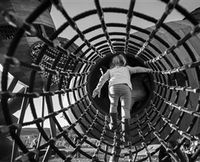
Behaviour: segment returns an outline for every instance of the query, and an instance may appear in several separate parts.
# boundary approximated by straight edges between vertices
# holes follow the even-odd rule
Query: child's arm
[[[152,69],[138,66],[136,67],[127,66],[131,74],[136,73],[141,73],[146,72],[146,73],[154,71]]]
[[[100,96],[101,89],[105,83],[109,78],[110,74],[109,76],[109,69],[106,73],[101,76],[97,85],[93,92],[92,96],[95,97],[96,97],[97,94],[99,98]]]

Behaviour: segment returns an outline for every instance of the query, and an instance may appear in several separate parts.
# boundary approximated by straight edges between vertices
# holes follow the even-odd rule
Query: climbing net
[[[134,161],[144,161],[148,159],[151,161],[154,155],[163,147],[166,151],[166,156],[178,161],[182,158],[177,152],[189,141],[191,144],[195,143],[194,147],[187,147],[191,152],[190,160],[195,161],[199,155],[200,149],[198,147],[199,141],[198,130],[200,113],[199,84],[200,79],[198,45],[200,44],[199,37],[200,26],[197,20],[184,8],[179,4],[178,0],[161,0],[167,7],[159,19],[134,11],[136,0],[131,0],[128,9],[109,7],[102,7],[100,0],[94,0],[94,4],[95,8],[79,14],[72,18],[59,0],[45,0],[27,16],[25,22],[18,19],[10,12],[6,10],[2,10],[2,14],[8,23],[15,26],[16,32],[14,35],[10,36],[12,40],[6,53],[3,67],[1,85],[2,89],[1,93],[1,106],[6,124],[2,126],[0,130],[1,134],[9,134],[15,142],[14,151],[18,146],[22,153],[15,158],[23,160],[38,161],[39,157],[48,160],[53,150],[61,159],[68,161],[72,161],[76,153],[78,152],[87,158],[93,161],[100,161],[97,154],[104,153],[104,160],[108,156],[114,155],[121,159],[128,159]],[[138,114],[132,120],[130,130],[132,136],[135,140],[126,145],[118,144],[116,132],[111,132],[108,128],[108,115],[97,108],[94,101],[91,96],[91,90],[88,84],[88,77],[98,61],[110,54],[123,53],[133,56],[142,62],[146,66],[153,69],[152,75],[154,86],[151,100],[142,113]],[[54,31],[50,37],[46,37],[33,25],[35,20],[45,11],[49,9],[53,4],[57,10],[64,16],[65,22]],[[30,69],[29,83],[26,89],[23,93],[10,91],[8,87],[8,73],[12,67]],[[15,57],[15,52],[21,40],[26,33],[39,38],[42,41],[32,48],[31,56],[33,59],[33,63],[28,63],[19,58]],[[23,128],[32,125],[36,126],[40,135],[44,140],[43,144],[39,142],[36,148],[29,150],[20,138],[20,133]],[[9,100],[13,98],[23,98],[23,103],[20,109],[21,113],[17,123],[13,122],[12,118],[12,114],[9,110]],[[174,9],[185,17],[184,32],[180,32],[177,28],[177,26],[181,28],[182,24],[165,23],[166,19]],[[63,153],[55,144],[61,138],[65,139],[72,147],[72,151],[67,154]],[[61,44],[58,37],[62,32],[70,27],[75,32],[71,39]],[[120,22],[106,22],[105,16],[110,14],[115,14],[124,15],[126,19],[126,23]],[[92,23],[87,29],[83,30],[79,29],[79,22],[91,17],[99,20],[97,25]],[[135,17],[154,24],[152,28],[144,29],[138,26],[134,26],[134,21],[132,21]],[[41,92],[34,89],[37,74],[41,74],[44,79],[45,85]],[[26,110],[28,104],[32,114],[33,120],[25,122],[24,117]],[[85,142],[95,150],[92,156],[81,148]],[[69,126],[64,129],[56,116],[62,114]],[[50,123],[51,135],[50,138],[45,131],[43,124],[47,119]],[[69,130],[73,130],[80,140],[77,144],[69,137]],[[44,111],[45,104],[49,114],[38,115],[39,109]],[[145,150],[146,154],[142,159],[138,160],[138,153]],[[148,147],[156,143],[161,145],[153,151]],[[39,108],[35,101],[36,98],[42,98],[42,103]],[[53,97],[57,98],[59,104],[55,109]],[[90,141],[90,137],[97,139],[99,143],[95,144]],[[72,49],[73,43],[78,41],[82,43]],[[119,146],[122,151],[127,150],[121,154],[116,151]],[[109,32],[109,28],[120,29],[113,32]],[[97,33],[89,39],[87,36],[94,32]],[[40,151],[46,149],[46,154],[41,155]],[[51,89],[53,85],[57,85],[57,89]],[[172,147],[171,141],[175,141],[176,144]],[[113,152],[108,148],[117,149]],[[137,32],[132,34],[132,30]],[[178,137],[178,141],[174,140]]]

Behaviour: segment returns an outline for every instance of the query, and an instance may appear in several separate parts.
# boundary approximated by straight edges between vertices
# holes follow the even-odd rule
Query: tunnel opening
[[[176,161],[183,161],[177,156],[177,148],[183,146],[186,140],[199,142],[200,105],[199,92],[199,83],[200,77],[199,72],[200,58],[199,54],[200,48],[198,11],[191,16],[177,1],[159,0],[167,4],[166,9],[160,19],[141,11],[137,12],[134,7],[139,1],[130,1],[129,9],[118,6],[111,7],[107,5],[102,8],[98,0],[94,1],[96,8],[80,13],[72,18],[60,1],[35,1],[19,0],[16,4],[5,0],[1,3],[11,9],[10,4],[14,5],[19,4],[15,8],[20,10],[19,19],[17,15],[0,8],[2,14],[0,26],[3,40],[0,41],[4,46],[0,48],[2,59],[3,72],[1,83],[1,104],[2,116],[6,120],[1,122],[0,135],[7,134],[3,139],[12,138],[15,143],[7,140],[9,144],[9,148],[13,147],[13,153],[12,158],[27,159],[34,162],[40,158],[44,161],[51,159],[51,154],[55,153],[65,161],[71,161],[78,152],[94,162],[103,160],[97,157],[103,153],[106,162],[108,157],[116,157],[121,160],[138,161],[154,160],[153,156],[163,148],[167,150],[167,156]],[[118,52],[127,51],[128,65],[137,66],[145,66],[153,68],[152,75],[136,74],[132,76],[133,84],[142,83],[144,89],[143,100],[135,103],[131,112],[133,120],[130,125],[130,133],[133,140],[127,145],[116,136],[115,132],[107,128],[107,115],[109,111],[109,102],[107,96],[107,86],[105,85],[100,99],[91,97],[92,91],[95,87],[101,75],[108,69],[112,51]],[[10,90],[15,86],[8,84],[8,73],[13,69],[19,69],[23,74],[25,69],[29,69],[31,74],[22,76],[27,76],[27,83],[28,87],[24,93]],[[44,144],[39,142],[36,148],[29,148],[20,136],[20,130],[32,125],[36,126],[41,138],[45,140]],[[49,14],[41,14],[50,8],[52,4],[60,11],[66,20],[63,24],[53,31],[47,32],[45,24],[51,28],[55,28]],[[13,108],[9,102],[13,98],[25,99],[22,103],[21,111],[22,115],[15,121],[9,108]],[[164,21],[174,8],[187,18],[182,21],[169,22]],[[47,85],[42,93],[35,90],[37,85],[42,86],[38,82],[38,75],[42,72],[48,75],[45,81]],[[69,143],[72,151],[66,155],[57,144],[62,139]],[[33,118],[30,122],[24,120],[27,105],[30,105],[31,113]],[[69,32],[72,36],[67,35],[68,40],[62,40],[58,44],[58,39],[64,30]],[[135,22],[140,19],[150,22],[151,27],[145,28]],[[80,138],[80,142],[75,143],[68,132],[72,130]],[[197,149],[193,150],[191,161],[195,161],[199,155],[199,145]],[[50,124],[51,135],[46,134],[44,122],[49,120]],[[93,155],[89,154],[83,148],[85,143],[92,147]],[[34,54],[38,54],[34,63],[26,58],[31,58],[29,50]],[[9,17],[14,18],[10,20],[17,28],[8,28],[7,23]],[[180,139],[176,146],[170,147],[170,141]],[[22,151],[20,157],[14,155],[16,147]],[[39,107],[34,98],[43,99]],[[151,149],[154,144],[158,144],[162,148]],[[65,128],[60,125],[67,122],[70,126]],[[57,115],[63,114],[65,121],[61,120]],[[26,10],[21,15],[22,3]],[[91,142],[91,138],[97,140],[99,144]],[[41,153],[45,147],[45,155],[36,155]],[[117,151],[119,144],[124,150]],[[139,156],[141,152],[145,152],[143,158]],[[116,13],[118,19],[111,19]],[[56,90],[51,86],[59,84]],[[45,42],[38,46],[37,41]],[[42,62],[49,65],[43,68]],[[25,34],[33,32],[31,37]],[[41,109],[49,113],[40,113]],[[119,20],[121,15],[125,21]],[[82,24],[90,26],[82,28]],[[45,16],[40,19],[35,20],[40,16]],[[75,33],[71,32],[71,26]],[[73,50],[69,50],[75,44]],[[32,11],[34,5],[36,9]],[[0,143],[4,148],[4,143]],[[106,57],[101,58],[102,54]],[[193,148],[189,146],[188,150]],[[22,81],[21,77],[17,78]],[[39,29],[37,25],[39,21]]]
[[[148,106],[149,102],[153,95],[153,79],[150,73],[138,73],[136,74],[132,74],[131,77],[131,81],[133,86],[132,93],[132,106],[130,112],[131,112],[131,116],[132,118],[139,114],[143,113],[145,108]],[[101,92],[101,96],[98,98],[99,97],[92,98],[92,93],[96,86],[102,74],[106,72],[108,68],[109,70],[111,60],[113,56],[113,54],[107,54],[106,56],[101,59],[98,60],[96,64],[92,69],[89,76],[88,77],[88,82],[87,86],[89,94],[91,100],[97,109],[98,108],[103,114],[108,115],[110,107],[109,109],[110,104],[108,96],[108,82],[106,82],[102,88]],[[127,54],[126,57],[127,61],[127,65],[134,66],[132,67],[139,66],[145,67],[145,66],[141,61],[137,59],[131,54]],[[118,108],[118,113],[119,119],[121,116],[121,106],[119,101]]]

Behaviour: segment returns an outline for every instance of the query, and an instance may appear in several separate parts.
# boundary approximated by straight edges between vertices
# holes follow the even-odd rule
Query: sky
[[[158,19],[162,16],[164,10],[166,5],[158,0],[136,0],[135,9],[135,11],[137,11],[148,15]],[[70,17],[73,17],[78,14],[91,9],[95,9],[94,1],[92,0],[62,0],[63,5]],[[100,0],[100,3],[102,7],[118,7],[128,9],[130,1],[128,0]],[[94,25],[95,24],[100,23],[98,17],[95,15],[96,16],[92,17],[82,20],[84,21],[77,22],[78,27],[82,30]],[[180,4],[190,12],[192,11],[198,7],[200,7],[200,0],[180,0]],[[56,28],[57,28],[66,21],[64,17],[54,8],[56,7],[52,7],[51,14],[53,20]],[[126,20],[126,16],[118,14],[109,15],[109,16],[105,14],[105,21],[108,22],[122,22],[126,23],[127,19]],[[132,22],[133,25],[139,26],[143,28],[148,28],[146,27],[152,26],[152,24],[144,21],[138,20],[139,19],[133,17]],[[175,11],[174,10],[166,20],[165,22],[172,21],[180,20],[184,17],[177,12]],[[59,36],[65,37],[69,39],[74,36],[75,33],[72,28],[68,28]],[[29,107],[25,116],[25,121],[30,121],[33,119]],[[67,124],[65,120],[60,117],[62,116],[58,116],[58,120],[60,121],[61,126],[65,126]],[[41,99],[37,99],[37,104],[41,107],[42,101],[41,103]],[[57,99],[54,99],[55,109],[56,111],[57,107]],[[41,108],[36,110],[39,116],[41,115]],[[46,126],[44,127],[49,127],[49,123],[47,119],[44,125]],[[19,111],[14,115],[19,116],[20,112]],[[76,44],[83,43],[77,41]],[[14,90],[16,91],[18,90],[20,86]],[[67,106],[67,102],[65,102],[65,106]],[[47,111],[45,111],[45,114],[47,114]]]
[[[159,0],[136,0],[134,10],[153,17],[157,19],[158,19],[162,16],[164,9],[165,11],[166,4],[162,2]],[[95,9],[94,0],[62,0],[63,5],[70,17],[74,17],[77,13],[81,13],[92,9]],[[118,7],[128,9],[129,7],[130,0],[100,0],[101,7]],[[85,19],[82,21],[78,21],[77,24],[80,29],[83,30],[88,27],[92,26],[95,24],[100,23],[98,17],[93,16],[93,17]],[[199,6],[200,8],[200,1],[198,0],[180,0],[179,3],[180,4],[190,12],[197,8]],[[108,14],[104,14],[105,21],[108,22],[110,21],[115,22],[122,22],[126,23],[127,19],[126,20],[126,15],[118,14],[112,14],[114,15]],[[64,17],[53,7],[52,6],[51,14],[56,27],[56,28],[62,24],[66,21]],[[133,17],[132,21],[132,25],[141,26],[139,27],[145,28],[149,26],[152,26],[153,24],[137,19],[139,18]],[[184,17],[175,10],[173,10],[173,11],[167,18],[165,22],[171,21],[180,20]],[[70,38],[74,35],[74,31],[70,28],[65,30],[62,34],[62,36],[64,36],[68,38]]]
[[[136,0],[135,6],[134,9],[135,11],[139,12],[152,16],[156,18],[160,18],[165,8],[166,4],[157,0]],[[95,9],[94,1],[92,0],[61,0],[64,7],[70,16],[72,17],[80,13],[91,9]],[[118,7],[128,9],[130,1],[131,0],[100,0],[100,3],[102,7]],[[179,3],[180,4],[189,11],[193,10],[199,6],[200,8],[200,1],[198,0],[180,0]],[[51,13],[52,13],[52,17],[54,21],[56,26],[62,23],[65,19],[58,13],[54,7],[53,6]],[[181,15],[174,11],[173,11],[171,15],[167,18],[167,21],[175,20],[179,20],[181,17]],[[116,17],[117,20],[120,17]]]

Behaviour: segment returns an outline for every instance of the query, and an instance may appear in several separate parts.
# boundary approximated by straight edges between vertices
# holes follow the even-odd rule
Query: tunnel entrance
[[[0,94],[1,98],[0,109],[2,119],[0,123],[0,148],[6,146],[7,154],[0,152],[0,161],[31,161],[29,162],[59,160],[72,162],[77,158],[77,153],[93,162],[100,161],[154,161],[158,159],[167,159],[174,161],[195,161],[199,159],[200,149],[199,129],[200,119],[200,99],[199,95],[200,67],[200,38],[199,9],[190,14],[188,10],[191,6],[183,2],[162,0],[156,2],[144,3],[140,1],[124,1],[119,3],[95,0],[93,6],[91,2],[72,6],[68,2],[64,4],[60,1],[50,0],[39,1],[27,0],[1,0],[0,5],[0,45],[1,81],[1,89]],[[123,131],[118,132],[111,130],[107,127],[109,121],[107,117],[109,110],[109,105],[107,83],[103,88],[101,98],[92,99],[91,95],[100,77],[109,67],[112,52],[120,53],[126,50],[128,63],[132,66],[142,66],[147,65],[153,69],[152,75],[142,74],[136,74],[132,76],[133,88],[133,97],[138,98],[132,107],[131,114],[133,119],[129,124],[128,132],[130,132],[131,139],[127,142],[123,140]],[[30,135],[38,134],[37,146],[32,147],[28,138],[23,138],[28,128],[32,128]],[[177,21],[173,16],[177,12],[184,16],[185,20],[179,20],[179,14]],[[20,111],[16,117],[13,111],[16,107]],[[80,139],[78,142],[73,138],[72,133]],[[18,92],[18,83],[24,88]],[[16,77],[11,80],[9,73]],[[157,7],[165,7],[157,11]],[[155,8],[156,15],[148,10],[154,11]],[[136,114],[140,114],[137,118],[133,118]],[[181,158],[180,153],[186,156]],[[59,13],[53,12],[54,8]],[[163,14],[157,12],[163,10]],[[51,16],[55,16],[54,22]],[[22,81],[27,85],[21,85]],[[103,54],[106,57],[100,58]],[[43,91],[38,91],[39,87]],[[40,77],[41,73],[45,74]]]
[[[138,73],[136,74],[132,74],[131,77],[131,81],[133,86],[132,95],[131,117],[133,117],[137,114],[138,114],[142,113],[144,109],[148,104],[152,95],[153,84],[151,75],[146,73]],[[96,97],[97,98],[92,98],[92,93],[96,86],[102,74],[106,72],[109,67],[113,54],[109,54],[111,55],[106,56],[102,59],[98,61],[92,70],[88,78],[88,91],[90,95],[91,99],[91,100],[94,104],[101,112],[105,114],[109,114],[109,106],[110,104],[108,96],[108,82],[106,82],[102,88],[100,98]],[[135,66],[140,66],[145,67],[143,63],[135,58],[133,55],[127,54],[126,56],[127,60],[127,64],[134,67]],[[119,101],[118,108],[119,118],[121,115],[121,108],[120,103]]]

